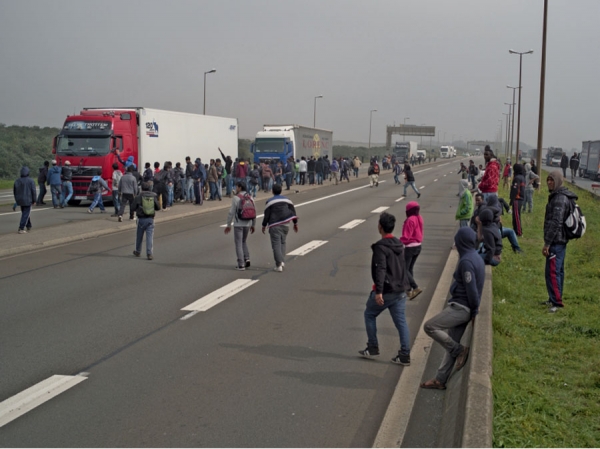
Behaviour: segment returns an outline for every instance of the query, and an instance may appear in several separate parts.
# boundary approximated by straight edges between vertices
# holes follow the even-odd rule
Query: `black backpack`
[[[100,189],[100,184],[99,180],[93,180],[90,184],[89,189],[89,193],[93,194],[97,193]]]

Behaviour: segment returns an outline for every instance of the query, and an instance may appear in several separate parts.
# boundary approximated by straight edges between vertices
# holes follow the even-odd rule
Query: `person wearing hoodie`
[[[371,358],[380,354],[377,336],[376,319],[384,310],[388,309],[399,334],[400,344],[400,349],[397,356],[392,359],[392,363],[400,364],[406,366],[410,365],[410,338],[405,313],[407,298],[406,292],[410,287],[405,263],[404,246],[401,241],[392,235],[396,221],[395,216],[385,212],[380,215],[378,223],[378,229],[381,239],[372,245],[371,275],[374,283],[366,304],[364,315],[365,324],[368,338],[366,349],[359,351],[360,355],[366,358]]]
[[[91,181],[89,187],[88,185],[87,194],[93,196],[93,200],[88,210],[88,213],[92,214],[97,204],[102,212],[100,213],[105,213],[105,209],[103,203],[102,195],[103,189],[107,191],[109,190],[108,184],[104,180],[101,176],[94,176]]]
[[[477,234],[478,240],[481,244],[479,251],[479,253],[486,265],[497,266],[501,261],[501,255],[503,247],[501,233],[497,223],[494,222],[494,212],[489,208],[485,208],[480,211],[476,221],[478,227]]]
[[[31,208],[36,202],[36,193],[35,182],[29,177],[30,171],[28,167],[23,166],[20,172],[20,178],[15,181],[13,188],[13,192],[16,204],[21,207],[21,217],[18,232],[20,234],[24,234],[31,230],[32,225],[30,218]]]
[[[554,170],[547,176],[547,185],[550,193],[546,207],[544,221],[544,245],[541,253],[546,257],[545,272],[545,278],[549,299],[542,304],[549,306],[549,312],[554,313],[563,306],[564,264],[568,240],[565,231],[565,220],[570,212],[571,202],[577,200],[578,196],[563,186],[564,178],[560,170]]]
[[[206,179],[205,174],[206,173],[200,158],[197,158],[195,161],[192,173],[193,184],[195,201],[194,205],[203,205],[203,188],[204,180]]]
[[[434,379],[429,380],[421,384],[421,388],[444,390],[453,368],[457,371],[463,367],[467,360],[470,348],[459,343],[470,320],[474,320],[478,312],[485,279],[485,270],[484,263],[475,250],[477,236],[470,227],[459,228],[454,238],[455,245],[460,256],[453,278],[453,282],[450,288],[451,297],[446,308],[424,324],[424,331],[445,349],[446,353]]]
[[[494,154],[489,145],[486,145],[484,153],[484,158],[486,163],[483,175],[478,185],[478,189],[484,196],[485,201],[490,196],[497,196],[500,168],[499,164]]]
[[[60,207],[61,203],[61,190],[62,192],[61,176],[62,168],[57,166],[57,161],[53,159],[52,163],[52,167],[48,171],[47,179],[47,183],[50,187],[52,198],[52,202],[55,209]]]
[[[533,172],[530,162],[525,165],[525,184],[526,182],[525,191],[525,197],[523,210],[529,213],[533,212],[533,197],[535,186],[536,181],[539,180],[539,176]]]
[[[234,240],[237,259],[237,263],[235,269],[239,271],[243,271],[250,266],[250,256],[247,241],[248,234],[253,234],[255,230],[256,218],[250,219],[240,218],[239,213],[242,209],[243,201],[249,201],[253,203],[252,197],[246,192],[246,184],[242,181],[237,181],[235,195],[233,196],[231,206],[227,218],[226,227],[224,231],[225,235],[229,234],[233,224],[234,232]]]
[[[474,208],[472,195],[468,188],[468,179],[461,179],[459,185],[459,203],[455,217],[460,223],[460,227],[465,227],[469,226],[469,222],[473,214]]]
[[[132,220],[134,219],[135,208],[133,204],[135,197],[138,193],[138,186],[137,181],[133,174],[134,167],[131,164],[127,169],[126,173],[119,179],[118,189],[121,200],[120,208],[118,214],[118,221],[122,223],[122,217],[125,211],[126,204],[129,204],[129,219]]]
[[[411,201],[406,206],[406,219],[403,224],[401,240],[405,247],[404,253],[405,257],[405,265],[410,286],[410,290],[407,294],[410,301],[423,292],[418,286],[414,279],[413,269],[417,259],[421,251],[421,246],[423,239],[423,232],[424,226],[422,217],[420,214],[420,205],[415,201]]]
[[[525,180],[525,171],[522,164],[518,163],[514,165],[514,176],[511,184],[510,193],[510,203],[512,210],[512,220],[513,228],[518,236],[522,236],[521,210],[522,211],[525,198],[525,189],[526,185]]]
[[[490,196],[483,205],[493,211],[493,220],[500,230],[502,238],[507,238],[509,241],[514,252],[519,253],[523,252],[519,245],[515,231],[511,228],[502,225],[502,216],[505,210],[508,214],[510,210],[509,206],[503,198],[496,196]],[[477,227],[475,224],[474,230],[477,231]]]
[[[39,194],[37,200],[36,205],[47,205],[44,201],[44,197],[47,192],[46,185],[47,177],[50,163],[46,160],[43,165],[43,167],[39,168],[39,173],[37,178],[39,189]]]
[[[282,272],[285,265],[284,260],[286,252],[286,240],[289,230],[289,223],[293,221],[293,226],[294,232],[298,233],[298,220],[294,206],[291,200],[281,194],[283,187],[279,184],[274,184],[272,190],[274,197],[267,200],[262,225],[262,232],[264,235],[267,228],[269,232],[275,261],[274,271],[278,272]]]

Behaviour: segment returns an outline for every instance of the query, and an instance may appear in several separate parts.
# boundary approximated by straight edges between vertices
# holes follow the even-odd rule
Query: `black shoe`
[[[417,198],[420,198],[421,194],[419,192]]]
[[[140,257],[140,252],[134,250],[133,253],[135,257]]]
[[[153,260],[153,256],[152,254],[148,254],[147,257],[148,260]]]
[[[369,359],[380,354],[378,347],[370,346],[366,346],[368,347],[364,350],[358,351],[360,355],[364,357],[365,358],[369,358]]]
[[[391,360],[392,363],[408,366],[410,365],[410,355],[408,354],[404,354],[398,353],[398,355],[392,359]]]
[[[251,266],[251,263],[249,259],[245,261],[245,267],[248,268]]]
[[[519,247],[515,247],[517,248],[513,248],[514,253],[518,254],[522,254],[523,252],[523,250]]]

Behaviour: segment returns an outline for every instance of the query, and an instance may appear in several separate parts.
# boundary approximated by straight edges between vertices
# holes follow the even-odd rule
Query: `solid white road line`
[[[31,209],[31,213],[32,212],[47,210],[52,210],[53,208],[54,207],[42,208],[32,207]],[[1,213],[0,216],[5,215],[17,214],[21,214],[20,207],[18,206],[17,205],[18,211],[13,212]]]
[[[49,378],[7,399],[0,404],[0,427],[5,425],[47,401],[87,379],[83,376],[54,375]]]
[[[353,228],[365,222],[365,220],[360,219],[356,219],[344,225],[339,227],[339,229],[343,229],[348,230]]]
[[[396,200],[395,201],[395,202],[399,202],[405,199],[405,197],[402,197]]]
[[[428,168],[414,172],[413,174],[416,174],[421,173],[428,170],[430,170],[434,167],[429,167],[431,168]]]
[[[427,186],[422,186],[418,188],[421,190],[423,189]]]
[[[203,297],[180,310],[195,312],[203,312],[208,310],[212,307],[250,286],[259,281],[258,280],[246,279],[238,279]]]
[[[287,254],[289,256],[302,256],[307,254],[313,250],[327,243],[327,241],[313,240],[315,241],[310,242],[295,250]]]
[[[388,207],[383,206],[371,211],[371,213],[381,213],[390,208]]]

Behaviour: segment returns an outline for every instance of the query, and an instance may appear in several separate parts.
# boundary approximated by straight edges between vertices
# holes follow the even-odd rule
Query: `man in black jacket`
[[[575,151],[573,155],[570,159],[569,164],[569,165],[571,172],[571,181],[574,185],[575,183],[575,179],[579,167],[579,163],[580,163],[578,154]]]
[[[272,189],[274,196],[267,200],[262,225],[262,231],[263,235],[268,227],[271,240],[272,249],[274,254],[275,264],[274,271],[278,272],[282,272],[285,265],[284,260],[286,252],[286,239],[289,231],[288,224],[293,221],[293,226],[294,232],[298,233],[298,220],[294,206],[291,200],[281,194],[282,188],[281,184],[275,184]]]
[[[406,197],[407,193],[407,187],[410,185],[417,194],[417,198],[420,198],[420,193],[418,189],[416,188],[414,175],[412,171],[411,166],[409,163],[405,163],[404,167],[405,181],[404,188],[404,192],[402,196]]]
[[[566,178],[567,174],[566,175],[566,171],[569,166],[569,159],[567,155],[563,152],[560,163],[560,166],[563,172],[563,178]]]
[[[23,166],[20,173],[20,178],[16,180],[13,187],[13,191],[16,204],[21,207],[21,218],[18,231],[19,234],[24,234],[31,230],[32,225],[30,219],[31,207],[36,203],[36,190],[34,181],[29,176],[29,167]]]
[[[559,170],[554,170],[547,176],[547,185],[550,192],[544,218],[544,246],[541,253],[546,257],[545,277],[549,300],[542,303],[549,306],[549,312],[553,313],[564,306],[562,299],[564,280],[564,264],[566,253],[566,247],[568,242],[565,231],[565,219],[570,212],[571,200],[576,201],[578,197],[563,186],[563,176]]]
[[[374,284],[367,301],[364,316],[368,340],[366,349],[358,352],[364,357],[369,358],[380,355],[377,337],[376,317],[388,308],[399,334],[400,342],[400,349],[397,356],[390,360],[394,363],[406,366],[410,365],[410,337],[405,315],[407,296],[405,292],[410,289],[408,278],[405,266],[404,246],[397,238],[392,235],[396,220],[394,216],[385,212],[380,215],[378,226],[378,230],[382,238],[372,246],[372,252],[371,273]]]
[[[37,177],[39,188],[39,195],[36,203],[39,207],[39,205],[45,205],[44,198],[45,194],[47,193],[46,184],[49,165],[49,161],[45,160],[43,166],[39,170],[38,179]]]

